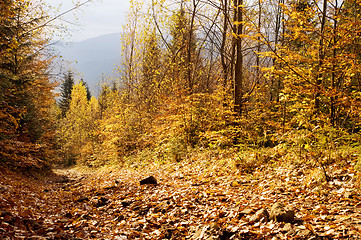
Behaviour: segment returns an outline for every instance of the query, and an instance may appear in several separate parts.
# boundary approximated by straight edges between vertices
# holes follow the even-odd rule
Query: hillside
[[[89,85],[90,89],[94,95],[98,95],[98,84],[104,74],[106,76],[111,76],[116,65],[119,65],[120,61],[121,48],[120,39],[120,33],[113,33],[115,34],[102,35],[98,37],[89,39],[83,41],[70,44],[58,44],[57,48],[63,60],[62,64],[62,68],[65,72],[70,68],[74,70],[79,76],[75,78],[83,78]]]

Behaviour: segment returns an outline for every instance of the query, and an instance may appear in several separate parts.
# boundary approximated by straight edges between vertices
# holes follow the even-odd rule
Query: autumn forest
[[[130,8],[119,40],[122,45],[120,65],[115,67],[116,78],[102,79],[99,96],[92,96],[85,79],[77,82],[71,70],[57,76],[52,72],[57,53],[52,50],[54,34],[66,31],[66,26],[53,24],[63,13],[53,17],[43,0],[0,0],[0,239],[320,239],[361,239],[361,0],[158,0],[146,1],[130,0]],[[78,2],[73,9],[81,8],[84,3]]]

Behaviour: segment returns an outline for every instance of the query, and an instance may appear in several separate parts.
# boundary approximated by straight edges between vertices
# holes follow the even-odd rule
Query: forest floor
[[[136,239],[316,239],[361,239],[361,196],[355,172],[351,163],[331,165],[327,168],[331,178],[328,182],[320,180],[320,171],[287,164],[268,165],[260,166],[250,174],[242,174],[242,169],[232,168],[225,162],[213,162],[204,160],[198,162],[184,161],[179,163],[153,164],[125,168],[117,167],[109,167],[92,171],[79,168],[65,169],[55,169],[50,176],[36,177],[25,176],[0,168],[0,239],[113,239],[117,240]],[[282,203],[286,208],[295,213],[295,217],[285,222],[270,220],[267,215],[274,203]],[[140,185],[139,181],[149,176],[154,176],[159,184]]]

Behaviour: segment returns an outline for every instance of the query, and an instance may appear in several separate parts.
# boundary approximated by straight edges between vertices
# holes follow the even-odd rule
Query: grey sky
[[[65,40],[78,41],[95,37],[100,35],[112,33],[121,32],[122,26],[125,22],[126,13],[129,8],[129,0],[94,0],[91,2],[81,7],[81,9],[70,13],[63,17],[65,20],[71,23],[76,23],[80,26],[76,26],[72,24],[67,24],[64,22],[72,31],[70,31],[71,36],[70,36]],[[59,8],[60,13],[65,11],[74,7],[74,2],[84,2],[87,0],[43,0],[48,4],[56,8]]]

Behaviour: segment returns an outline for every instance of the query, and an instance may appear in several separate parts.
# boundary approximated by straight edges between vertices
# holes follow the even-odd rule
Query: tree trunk
[[[243,25],[242,20],[243,22],[243,0],[235,0],[234,21],[235,34],[234,38],[235,44],[235,58],[234,81],[234,110],[238,115],[242,115],[243,103],[242,101],[243,97],[242,91],[243,85],[243,64],[242,45],[242,41]]]
[[[322,69],[323,67],[325,55],[324,50],[324,33],[326,21],[327,11],[327,0],[323,0],[322,18],[321,21],[320,37],[319,46],[319,57],[318,72],[316,76],[317,77],[316,81],[315,98],[315,110],[318,111],[320,107],[320,99],[322,83],[323,71]]]
[[[261,0],[258,0],[258,23],[257,30],[258,34],[257,39],[257,44],[256,61],[256,85],[258,85],[260,81],[260,60],[259,53],[261,50],[261,38],[259,34],[261,31],[261,25],[262,11]]]
[[[226,50],[225,50],[227,38],[228,24],[228,17],[229,19],[228,10],[228,0],[224,0],[223,7],[223,13],[224,17],[223,22],[223,27],[222,38],[221,47],[220,51],[222,68],[223,74],[223,85],[224,89],[226,89],[228,80],[228,65],[226,61]]]
[[[333,127],[335,125],[336,115],[336,105],[335,107],[336,97],[338,96],[334,96],[333,93],[330,98],[330,122]],[[333,51],[333,58],[336,59],[336,55],[337,55],[335,44],[336,46],[337,40],[337,17],[334,17],[333,36],[333,42],[334,46]],[[333,62],[332,67],[331,87],[331,90],[334,91],[336,87],[335,83],[336,81],[336,75],[335,71],[336,67],[336,62]],[[337,6],[338,8],[338,3],[336,0],[336,9],[335,11],[337,15],[336,16],[338,15],[338,11]]]
[[[188,90],[188,94],[192,94],[194,91],[194,77],[192,73],[193,68],[195,67],[194,64],[193,53],[194,55],[195,46],[193,45],[195,41],[193,38],[194,38],[194,22],[197,11],[197,8],[198,2],[195,0],[192,1],[193,5],[193,8],[190,23],[190,28],[188,34],[187,54],[187,72]]]

